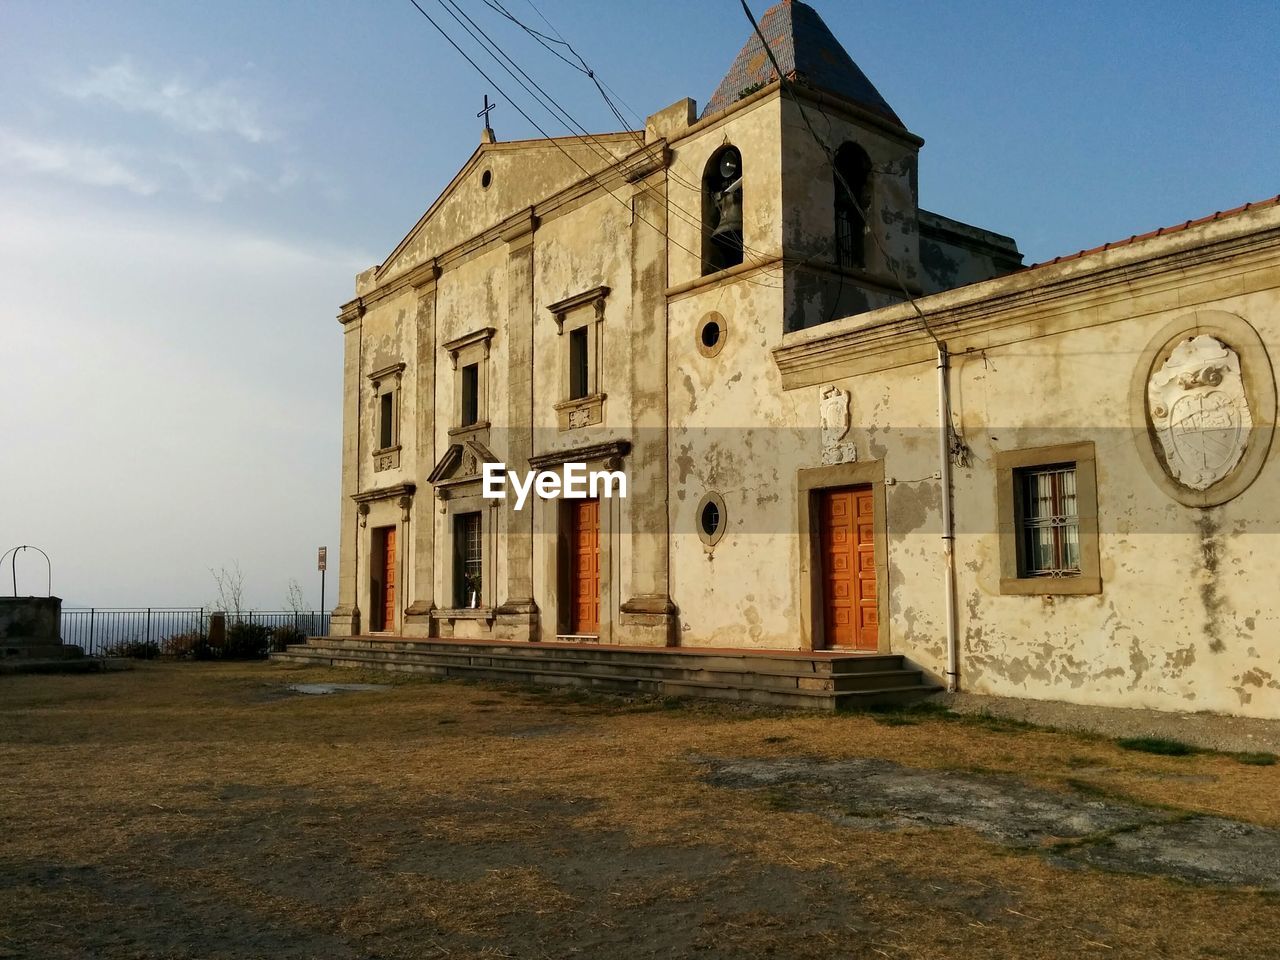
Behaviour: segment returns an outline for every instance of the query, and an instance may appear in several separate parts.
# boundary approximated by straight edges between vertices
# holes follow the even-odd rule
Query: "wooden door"
[[[396,620],[396,527],[383,528],[380,542],[379,572],[381,573],[381,595],[378,599],[379,627],[380,631],[394,631]]]
[[[873,651],[878,649],[878,619],[876,561],[874,543],[874,507],[872,487],[866,486],[826,491],[820,494],[819,514],[821,530],[823,610],[826,646]]]
[[[571,613],[570,632],[576,635],[599,636],[600,579],[599,572],[599,500],[571,501],[572,525],[570,540],[570,573]]]

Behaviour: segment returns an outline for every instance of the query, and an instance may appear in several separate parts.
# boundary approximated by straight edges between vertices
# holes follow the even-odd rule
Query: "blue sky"
[[[364,2],[89,2],[6,0],[0,12],[0,324],[0,400],[6,443],[0,479],[0,544],[37,543],[53,555],[55,591],[75,601],[105,605],[201,603],[214,595],[209,568],[240,561],[255,605],[279,607],[291,577],[317,602],[314,547],[337,544],[341,337],[333,315],[352,292],[353,274],[388,254],[475,148],[481,125],[475,115],[486,91],[501,102],[492,120],[501,140],[535,135],[503,96],[473,73],[406,0]],[[921,201],[930,209],[1016,236],[1030,263],[1277,194],[1280,145],[1280,6],[1275,0],[953,4],[819,1],[817,10],[910,128],[927,140],[921,159]],[[506,0],[512,13],[550,32],[540,10],[637,114],[649,114],[686,95],[705,102],[750,29],[736,0],[630,3]],[[616,126],[589,82],[535,45],[478,0],[460,2],[584,126],[603,131]],[[25,559],[18,573],[36,588],[35,564]],[[453,29],[438,0],[420,2]]]

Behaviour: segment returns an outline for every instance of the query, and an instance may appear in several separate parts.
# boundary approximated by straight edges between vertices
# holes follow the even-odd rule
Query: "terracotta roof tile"
[[[1110,242],[1106,244],[1032,265],[1026,269],[1033,269],[1073,261],[1093,254],[1127,246],[1160,236],[1181,232],[1187,229],[1209,223],[1231,218],[1249,211],[1280,205],[1280,195],[1262,201],[1247,203],[1241,206],[1182,223],[1135,235],[1123,240]]]

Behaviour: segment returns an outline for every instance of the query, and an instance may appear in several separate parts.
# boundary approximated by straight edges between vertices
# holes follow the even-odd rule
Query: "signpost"
[[[327,565],[327,546],[322,546],[318,548],[318,570],[321,574],[320,604],[321,618],[321,622],[320,629],[324,629],[325,597],[325,576]]]

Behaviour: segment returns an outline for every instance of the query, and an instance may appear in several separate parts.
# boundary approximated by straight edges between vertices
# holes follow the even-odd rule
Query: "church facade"
[[[387,260],[357,277],[356,298],[343,307],[344,401],[340,590],[334,633],[690,647],[896,652],[955,689],[1112,705],[1280,716],[1280,574],[1273,354],[1280,345],[1280,207],[1271,201],[1026,269],[1012,239],[918,207],[919,137],[910,131],[808,5],[787,0],[760,20],[782,75],[753,36],[703,111],[686,99],[649,116],[644,129],[584,138],[499,142],[490,134]],[[559,477],[583,470],[598,481],[581,498],[486,496],[487,471]]]

